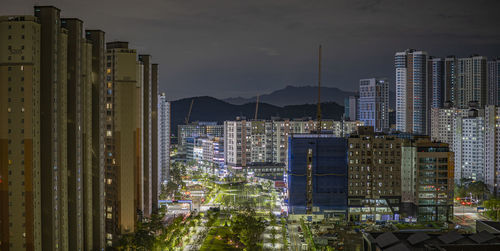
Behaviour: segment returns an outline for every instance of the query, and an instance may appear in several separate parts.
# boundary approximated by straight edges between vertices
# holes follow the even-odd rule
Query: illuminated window
[[[107,85],[108,88],[112,88],[112,83],[110,82],[108,82]]]
[[[112,135],[112,131],[108,130],[107,129],[106,136],[111,137]]]
[[[107,218],[108,219],[112,219],[112,214],[111,213],[107,213],[106,219]]]
[[[112,234],[108,233],[106,235],[107,240],[108,239],[112,239]]]
[[[107,184],[110,185],[112,184],[112,179],[107,179]]]
[[[111,73],[111,69],[109,67],[107,70],[107,74],[110,74]]]

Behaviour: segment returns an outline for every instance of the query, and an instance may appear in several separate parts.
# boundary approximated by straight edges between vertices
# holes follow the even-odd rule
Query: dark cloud
[[[324,47],[324,84],[354,91],[360,78],[385,75],[393,80],[393,56],[395,52],[407,48],[423,49],[436,56],[480,54],[488,56],[500,56],[500,18],[497,12],[500,7],[500,1],[490,0],[469,1],[455,0],[432,1],[428,0],[326,0],[305,1],[301,0],[134,0],[38,0],[37,4],[50,4],[61,8],[63,17],[77,17],[85,21],[85,27],[105,30],[108,40],[125,40],[142,53],[151,54],[160,67],[161,90],[171,99],[197,95],[210,95],[218,97],[249,96],[274,90],[289,85],[307,85],[316,83],[317,47],[320,42]],[[33,1],[3,0],[0,15],[17,14],[31,14]]]

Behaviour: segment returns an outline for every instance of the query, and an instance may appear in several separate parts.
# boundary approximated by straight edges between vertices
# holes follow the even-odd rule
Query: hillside
[[[298,87],[292,86],[288,86],[282,89],[274,91],[268,94],[261,94],[259,98],[260,102],[266,103],[277,106],[295,105],[310,104],[315,104],[317,101],[317,86],[304,86]],[[357,94],[356,92],[344,91],[338,88],[330,87],[321,87],[321,100],[324,102],[334,102],[343,105],[345,98]],[[223,101],[233,104],[239,105],[257,101],[255,96],[250,98],[244,98],[240,97],[223,99]],[[390,90],[390,107],[395,107],[395,93]]]
[[[177,125],[183,124],[188,112],[192,98],[194,101],[190,121],[216,121],[222,123],[226,120],[234,120],[236,116],[243,116],[249,119],[253,119],[255,110],[255,102],[238,105],[233,104],[212,97],[204,96],[200,97],[186,98],[171,102],[171,117],[172,133],[177,133]],[[289,105],[282,107],[259,102],[259,108],[258,119],[269,119],[274,116],[285,118],[300,118],[307,117],[316,118],[316,105],[312,104],[294,105]],[[342,106],[332,102],[326,102],[322,104],[322,117],[325,119],[340,119],[344,111]]]

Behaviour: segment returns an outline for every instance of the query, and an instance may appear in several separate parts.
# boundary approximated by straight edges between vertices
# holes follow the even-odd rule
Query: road
[[[298,227],[300,225],[299,223],[295,223],[289,222],[288,226],[288,230],[290,237],[290,247],[292,251],[301,251],[302,249],[302,243],[299,236]]]
[[[478,220],[488,220],[487,218],[478,213],[476,207],[465,206],[459,205],[461,206],[455,206],[454,209],[454,214],[456,218],[456,223],[460,225],[473,232],[475,232],[475,221]]]

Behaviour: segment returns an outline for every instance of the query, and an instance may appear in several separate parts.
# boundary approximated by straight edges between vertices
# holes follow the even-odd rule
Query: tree
[[[489,193],[489,190],[486,184],[482,181],[477,181],[469,184],[468,189],[469,192],[474,196],[479,197],[482,199],[484,199],[485,194]]]
[[[483,206],[488,210],[485,212],[487,216],[494,220],[499,220],[500,218],[500,199],[496,198],[495,198],[488,200],[484,201]]]
[[[258,243],[261,235],[265,228],[265,227],[261,220],[257,220],[255,211],[251,207],[246,207],[237,213],[231,225],[231,231],[236,234],[243,245],[245,245],[245,250],[260,250],[261,248]]]

